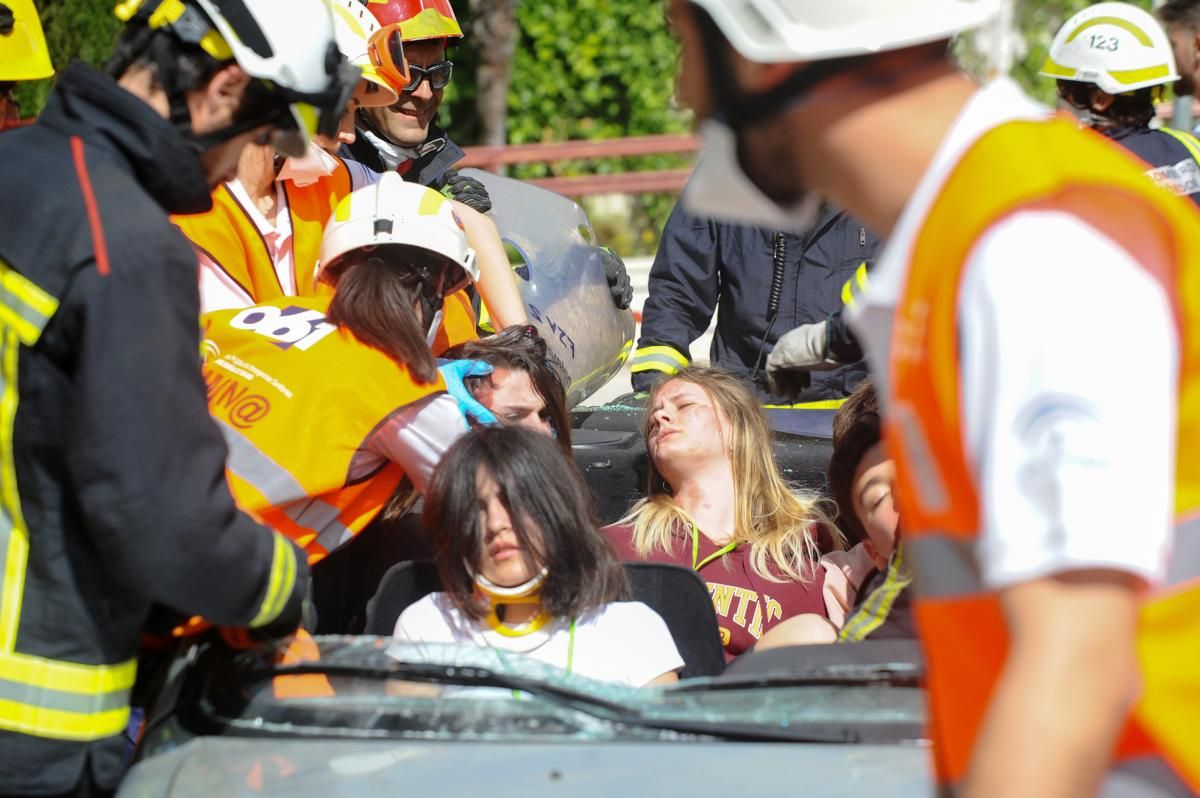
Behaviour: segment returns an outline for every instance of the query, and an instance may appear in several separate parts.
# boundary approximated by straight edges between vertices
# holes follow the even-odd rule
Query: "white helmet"
[[[747,59],[761,63],[779,63],[822,60],[887,51],[950,38],[955,34],[982,25],[999,11],[1003,0],[690,0],[693,4],[707,11],[731,45]]]
[[[1048,56],[1039,74],[1052,78],[1094,84],[1103,91],[1114,95],[1154,86],[1172,83],[1178,80],[1173,50],[1167,35],[1151,14],[1135,6],[1119,2],[1104,2],[1089,7],[1072,16],[1059,30],[1050,48]]]
[[[391,105],[399,99],[398,91],[383,77],[372,62],[368,52],[370,36],[381,28],[375,17],[360,0],[323,0],[329,8],[334,22],[336,43],[343,56],[353,65],[361,70],[363,79],[378,88],[362,106],[366,107]]]
[[[339,202],[325,229],[317,277],[340,258],[357,250],[396,245],[423,249],[443,257],[450,267],[441,275],[428,274],[425,279],[434,281],[442,296],[464,287],[468,279],[475,280],[478,276],[474,250],[470,248],[463,225],[449,200],[437,191],[418,184],[405,182],[396,172],[386,172],[376,184],[353,191]]]
[[[219,62],[234,61],[250,76],[259,80],[275,101],[273,108],[264,108],[264,115],[207,136],[192,136],[205,148],[246,130],[270,123],[287,134],[275,142],[280,149],[290,155],[302,155],[310,138],[318,132],[335,136],[342,116],[359,78],[359,70],[343,60],[334,41],[333,21],[327,5],[318,0],[125,0],[116,5],[115,13],[123,22],[141,23],[151,30],[165,30],[184,43],[197,45]],[[171,106],[171,119],[189,134],[191,121],[182,96],[186,88],[177,84],[169,64],[159,64]]]

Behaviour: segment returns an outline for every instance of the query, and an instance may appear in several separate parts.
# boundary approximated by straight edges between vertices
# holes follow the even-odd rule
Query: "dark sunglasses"
[[[410,79],[407,85],[403,87],[402,91],[407,92],[415,91],[423,80],[428,80],[432,89],[436,91],[445,88],[451,80],[453,71],[453,62],[447,60],[433,65],[427,68],[409,64],[408,68],[410,75]]]

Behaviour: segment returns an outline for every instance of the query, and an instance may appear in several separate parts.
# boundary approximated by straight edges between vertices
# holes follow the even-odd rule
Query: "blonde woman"
[[[731,374],[717,369],[691,367],[654,387],[648,399],[645,435],[650,464],[648,497],[633,507],[626,519],[603,530],[624,560],[651,560],[694,568],[708,582],[728,659],[750,649],[764,632],[784,620],[803,613],[827,614],[822,591],[825,571],[815,566],[824,550],[843,548],[841,538],[816,497],[789,489],[778,474],[768,425],[751,392]]]

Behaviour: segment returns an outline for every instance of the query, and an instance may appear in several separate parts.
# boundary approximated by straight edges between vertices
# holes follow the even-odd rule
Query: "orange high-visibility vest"
[[[942,786],[951,789],[965,777],[977,737],[1007,653],[1008,631],[997,596],[982,584],[973,556],[979,527],[978,485],[966,454],[961,426],[957,299],[965,266],[972,248],[993,225],[1016,212],[1047,210],[1069,213],[1110,237],[1162,285],[1173,302],[1180,345],[1176,504],[1177,530],[1168,586],[1146,597],[1139,616],[1138,649],[1142,693],[1130,716],[1114,763],[1159,756],[1194,789],[1200,789],[1200,747],[1194,739],[1200,724],[1200,671],[1195,670],[1200,643],[1200,460],[1191,449],[1200,438],[1200,219],[1192,205],[1162,191],[1145,178],[1143,164],[1092,132],[1079,130],[1072,121],[1011,121],[988,132],[966,152],[945,184],[913,246],[908,280],[894,320],[886,433],[897,466],[897,494],[916,585],[915,616],[927,657],[936,771]]]
[[[210,412],[221,428],[229,448],[225,473],[238,506],[289,537],[306,550],[313,564],[364,528],[381,511],[403,478],[403,468],[389,462],[368,476],[351,479],[351,469],[364,444],[389,416],[408,405],[446,389],[440,375],[433,383],[421,384],[389,357],[325,321],[330,297],[287,297],[246,309],[216,311],[203,316],[205,337],[201,345]]]
[[[431,349],[435,355],[440,355],[450,348],[479,338],[476,316],[472,306],[471,299],[465,289],[445,297],[442,322]]]
[[[250,305],[291,295],[281,285],[270,249],[248,212],[225,184],[213,192],[213,209],[205,213],[171,217],[195,248],[207,256],[250,297]],[[283,181],[292,225],[293,271],[297,296],[326,296],[333,292],[328,284],[314,282],[325,225],[337,204],[352,188],[349,173],[341,159],[334,173],[303,187]],[[477,320],[466,290],[445,297],[442,324],[431,348],[436,356],[456,345],[478,339]]]
[[[195,248],[206,255],[256,303],[289,295],[280,282],[271,251],[248,212],[225,184],[221,184],[213,193],[213,209],[205,213],[171,217]],[[339,158],[337,169],[331,174],[301,188],[288,180],[282,183],[292,227],[292,266],[296,293],[301,296],[330,292],[328,286],[317,287],[314,281],[325,225],[339,201],[351,192],[350,172]]]

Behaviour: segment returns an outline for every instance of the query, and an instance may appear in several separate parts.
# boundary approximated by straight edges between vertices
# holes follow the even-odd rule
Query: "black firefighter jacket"
[[[299,617],[307,568],[301,551],[235,509],[224,476],[225,444],[207,409],[199,358],[198,289],[196,256],[166,213],[204,211],[209,204],[207,183],[198,159],[171,125],[107,77],[77,63],[63,73],[38,123],[0,135],[0,157],[5,174],[0,206],[0,559],[0,795],[63,793],[89,774],[101,788],[113,788],[123,770],[125,728],[140,631],[152,603],[227,625],[278,623]]]
[[[842,309],[845,292],[872,267],[881,241],[863,224],[844,213],[826,206],[808,236],[784,234],[778,315],[770,325],[768,310],[775,265],[776,235],[772,230],[717,222],[689,214],[680,203],[669,217],[650,273],[648,297],[644,305],[638,348],[631,363],[634,390],[646,390],[651,382],[687,363],[690,344],[705,332],[716,310],[717,321],[710,351],[710,362],[748,378],[762,354],[756,382],[761,389],[765,384],[765,360],[779,337],[798,326],[821,321]],[[853,391],[867,374],[866,363],[861,361],[831,371],[813,372],[812,384],[800,397],[801,402],[843,398]]]

